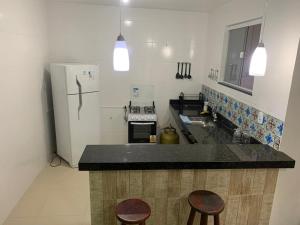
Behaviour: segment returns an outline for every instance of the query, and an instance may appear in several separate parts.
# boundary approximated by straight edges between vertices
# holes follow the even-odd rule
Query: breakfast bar
[[[277,179],[279,169],[294,168],[295,161],[284,153],[275,150],[268,146],[259,144],[241,145],[208,144],[204,145],[197,144],[195,145],[109,145],[87,146],[79,163],[79,171],[89,171],[92,225],[116,225],[115,208],[117,204],[123,200],[131,198],[140,198],[147,202],[151,207],[152,212],[147,224],[152,225],[186,225],[190,208],[187,200],[188,194],[195,190],[210,190],[220,195],[225,202],[225,210],[221,214],[221,224],[227,225],[240,224],[257,225],[267,225],[269,221]],[[195,224],[199,224],[199,215],[196,215],[196,220]]]

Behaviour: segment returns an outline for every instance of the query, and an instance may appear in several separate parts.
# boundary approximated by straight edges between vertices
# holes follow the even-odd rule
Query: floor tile
[[[60,188],[62,189],[50,189],[48,194],[47,199],[43,208],[40,215],[43,216],[69,216],[74,215],[72,216],[81,215],[85,215],[86,209],[89,203],[89,196],[88,192],[84,192],[76,190],[70,189],[66,189]]]
[[[87,172],[81,172],[76,169],[71,168],[63,162],[62,165],[55,168],[49,166],[43,170],[39,176],[38,176],[19,202],[3,225],[82,225],[91,225],[90,212],[89,189],[89,177]]]
[[[39,225],[90,225],[90,221],[86,218],[88,217],[80,216],[54,216],[50,217],[45,217],[37,218],[37,221]]]
[[[42,224],[38,224],[37,218],[35,217],[31,218],[14,218],[6,220],[3,225],[40,225]]]
[[[13,218],[32,217],[39,216],[43,207],[45,206],[46,200],[46,195],[42,192],[44,191],[35,190],[37,191],[28,190],[18,203],[14,209],[12,211],[10,216]]]

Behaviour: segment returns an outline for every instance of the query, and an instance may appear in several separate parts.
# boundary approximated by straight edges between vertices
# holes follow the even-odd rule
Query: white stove
[[[154,101],[152,106],[143,106],[145,107],[139,106],[132,106],[130,102],[129,108],[128,121],[157,121],[157,114],[156,116]]]
[[[145,114],[129,114],[128,117],[128,121],[157,121],[157,117],[156,114],[147,115]]]
[[[157,117],[155,109],[155,105],[154,103],[150,106],[139,106],[137,105],[133,106],[130,101],[129,107],[128,122],[128,143],[156,143],[157,123]]]

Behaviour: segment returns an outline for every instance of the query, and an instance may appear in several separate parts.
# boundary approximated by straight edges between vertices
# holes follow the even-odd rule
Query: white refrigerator
[[[100,93],[99,70],[98,66],[92,65],[68,64],[51,64],[51,78],[53,98],[57,147],[57,154],[69,163],[71,167],[78,167],[78,163],[86,146],[100,144]]]

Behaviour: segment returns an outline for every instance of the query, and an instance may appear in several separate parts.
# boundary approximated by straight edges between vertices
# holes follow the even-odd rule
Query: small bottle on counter
[[[249,130],[244,130],[242,133],[242,140],[243,144],[250,144],[251,142],[251,135]]]
[[[209,102],[207,101],[204,102],[203,112],[208,112],[208,106]]]
[[[235,129],[233,136],[233,138],[232,143],[237,144],[241,144],[242,142],[242,133],[240,129],[241,128],[236,128],[238,129]]]

